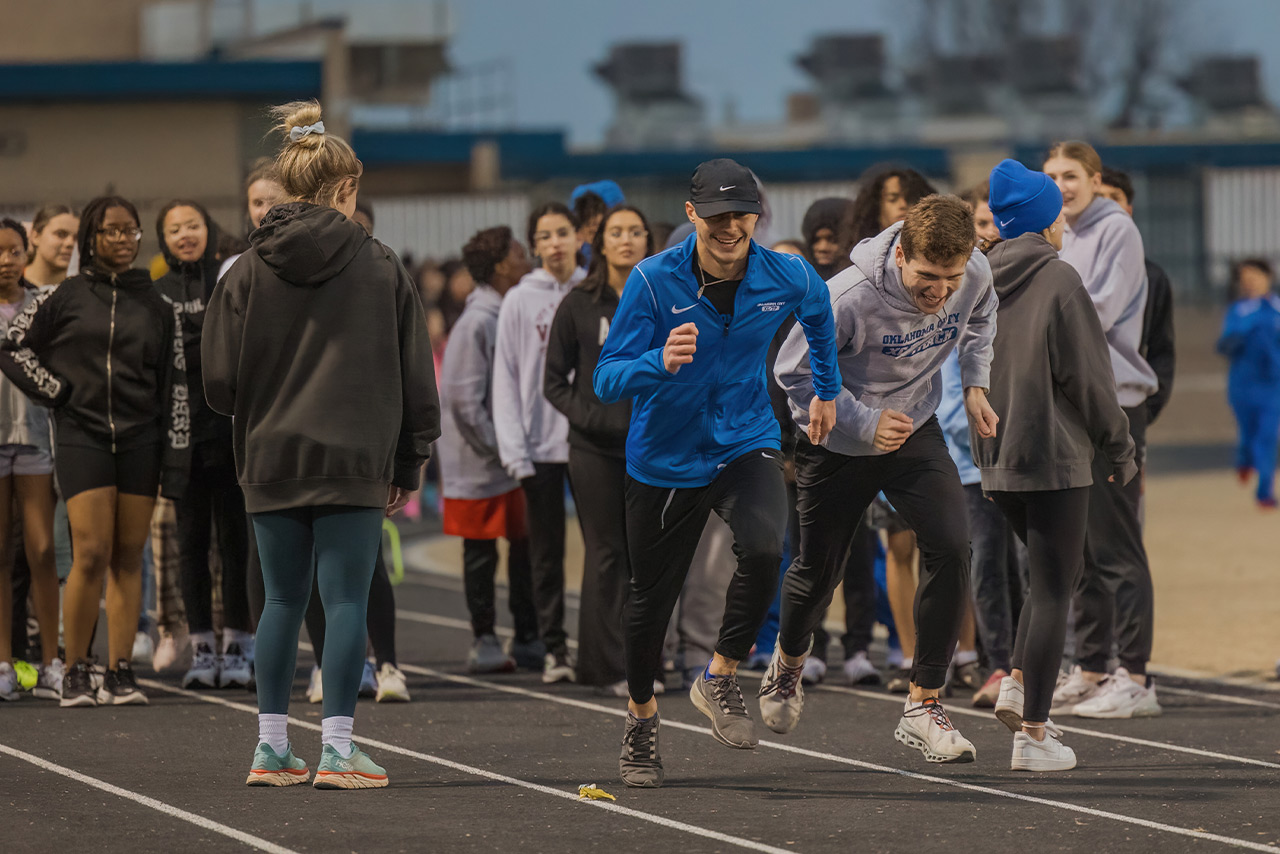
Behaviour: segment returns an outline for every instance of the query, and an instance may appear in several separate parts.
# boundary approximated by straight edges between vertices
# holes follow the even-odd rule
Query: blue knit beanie
[[[577,186],[570,195],[569,203],[570,207],[583,195],[588,192],[592,192],[599,196],[605,204],[607,208],[611,208],[626,201],[624,195],[619,185],[614,181],[606,179]]]
[[[1028,233],[1038,233],[1050,226],[1057,218],[1063,207],[1062,195],[1055,183],[1044,173],[1029,170],[1018,161],[1006,158],[992,172],[990,178],[989,205],[1002,238],[1009,239]]]

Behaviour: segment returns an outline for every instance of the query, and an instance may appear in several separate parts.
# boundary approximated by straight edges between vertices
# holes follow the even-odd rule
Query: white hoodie
[[[546,269],[537,269],[529,273],[503,299],[500,311],[494,360],[493,411],[500,457],[507,472],[517,481],[534,475],[534,463],[566,463],[568,459],[568,421],[546,399],[543,392],[545,363],[549,332],[557,309],[564,296],[585,277],[586,271],[578,267],[566,283],[560,285]]]

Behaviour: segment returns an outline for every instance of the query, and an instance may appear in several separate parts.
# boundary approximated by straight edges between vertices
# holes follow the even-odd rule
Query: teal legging
[[[382,527],[384,509],[342,506],[314,506],[252,515],[267,597],[257,633],[255,662],[260,713],[286,715],[295,672],[299,633],[311,594],[313,562],[327,623],[323,654],[323,717],[353,716],[365,659],[367,601]]]

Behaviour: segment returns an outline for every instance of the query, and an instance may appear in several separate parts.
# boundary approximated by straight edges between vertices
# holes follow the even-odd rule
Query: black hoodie
[[[205,396],[212,409],[232,416],[237,470],[249,513],[322,505],[384,507],[390,483],[410,491],[418,487],[418,471],[439,431],[440,416],[430,343],[416,286],[393,253],[337,210],[299,202],[275,206],[250,237],[252,246],[217,285],[205,316],[202,345]]]
[[[113,275],[90,267],[42,295],[11,323],[0,356],[0,370],[36,403],[55,408],[56,446],[90,446],[116,453],[163,442],[161,494],[179,499],[186,487],[191,441],[184,350],[173,307],[159,295],[146,271],[133,269]]]
[[[208,232],[206,248],[202,257],[194,262],[182,262],[169,251],[160,227],[157,235],[169,272],[154,282],[156,289],[181,315],[187,379],[190,389],[203,389],[202,368],[200,348],[205,311],[217,281],[219,266],[217,251],[219,234],[216,226],[202,209],[198,209],[204,219]],[[201,392],[192,395],[190,403],[192,442],[201,449],[200,457],[208,464],[231,465],[232,420],[211,410]]]
[[[999,304],[988,400],[1000,419],[996,438],[981,438],[971,426],[971,446],[986,491],[1045,491],[1090,486],[1095,446],[1106,457],[1118,483],[1128,483],[1137,472],[1127,418],[1117,402],[1109,350],[1097,312],[1075,269],[1039,234],[1027,234],[996,245],[988,254]]]
[[[816,200],[807,210],[803,219],[801,230],[806,249],[810,254],[809,259],[822,279],[826,281],[850,264],[847,258],[838,256],[834,264],[818,265],[812,256],[812,246],[819,231],[823,229],[831,229],[833,237],[838,237],[842,220],[853,207],[852,200],[841,197],[827,197]]]

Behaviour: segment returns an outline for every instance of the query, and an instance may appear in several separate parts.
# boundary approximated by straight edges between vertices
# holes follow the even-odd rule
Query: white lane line
[[[1199,690],[1160,685],[1159,692],[1196,697],[1221,702],[1247,706],[1265,708],[1273,710],[1280,710],[1280,704],[1230,695],[1212,693]]]
[[[1060,726],[1065,732],[1114,741],[1272,769],[1280,770],[1280,763],[1211,751],[1169,743],[1071,726]],[[443,627],[472,630],[468,621],[411,611],[397,610],[396,614],[399,619]],[[903,702],[902,698],[875,692],[832,685],[819,685],[818,690],[824,692],[836,692],[899,705]],[[988,721],[994,720],[993,715],[988,712],[947,705],[948,714],[981,718]],[[508,637],[512,633],[510,629],[499,627],[497,633]],[[742,677],[759,678],[759,674],[743,672]],[[1223,695],[1209,695],[1227,701],[1241,698],[1228,698]],[[1276,707],[1254,701],[1250,703],[1270,708]],[[1177,690],[1161,687],[1161,691]]]
[[[6,745],[0,743],[0,753],[22,760],[42,769],[68,778],[116,796],[127,799],[174,818],[181,820],[271,854],[298,854],[295,851],[196,814],[92,777]]]
[[[1180,827],[1090,807],[963,782],[955,779],[934,776],[771,741],[761,740],[758,746],[916,780],[1043,806],[1139,826],[1186,837],[1216,842],[1239,848],[1275,853],[1276,847],[1204,831]],[[514,686],[488,682],[412,665],[400,664],[400,670],[466,685],[532,698],[619,717],[626,716],[626,709],[614,708],[576,699],[551,695]],[[711,736],[710,728],[663,719],[663,726]]]
[[[794,854],[794,848],[780,848],[622,806],[609,801],[580,799],[576,792],[570,792],[534,783],[377,740],[361,735],[357,740],[359,744],[452,769],[464,773],[580,803],[668,828],[766,854]],[[257,707],[175,687],[150,679],[137,679],[139,685],[256,715],[258,711]],[[290,716],[289,724],[316,732],[323,731],[320,725]],[[276,848],[282,853],[287,849]]]

